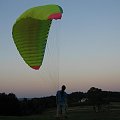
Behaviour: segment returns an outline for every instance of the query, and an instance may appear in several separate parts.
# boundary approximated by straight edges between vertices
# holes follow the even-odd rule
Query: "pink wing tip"
[[[62,15],[61,13],[54,13],[56,14],[51,14],[48,18],[49,20],[56,19],[54,20],[61,19]]]
[[[31,66],[31,68],[36,69],[34,70],[39,70],[40,66]]]

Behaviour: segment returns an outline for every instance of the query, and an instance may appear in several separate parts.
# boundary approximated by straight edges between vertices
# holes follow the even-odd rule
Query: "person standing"
[[[67,113],[66,115],[67,111],[67,106],[68,108],[67,101],[67,93],[65,91],[66,87],[64,84],[61,88],[61,90],[57,91],[56,97],[57,111],[57,118],[67,118]]]

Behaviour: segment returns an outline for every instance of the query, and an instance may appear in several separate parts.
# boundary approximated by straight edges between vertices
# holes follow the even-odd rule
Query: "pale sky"
[[[0,92],[10,93],[10,92],[14,93],[18,97],[39,97],[44,96],[55,95],[59,87],[64,84],[66,85],[67,89],[66,91],[69,93],[77,91],[81,91],[85,92],[92,86],[100,88],[104,90],[120,91],[120,27],[120,0],[18,0],[0,0],[0,54],[1,58],[0,63]],[[46,5],[48,4],[57,4],[63,8],[63,16],[61,20],[53,21],[50,31],[44,59],[43,63],[40,70],[36,71],[32,69],[24,62],[17,49],[13,41],[12,34],[12,28],[14,23],[17,18],[21,14],[26,10],[32,7]]]

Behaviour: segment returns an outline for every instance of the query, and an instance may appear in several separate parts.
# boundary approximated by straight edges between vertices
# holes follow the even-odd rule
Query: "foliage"
[[[18,107],[19,109],[19,102],[15,95],[13,93],[9,93],[8,95],[4,93],[0,93],[0,115],[18,115],[19,111]]]
[[[29,99],[25,98],[23,99],[19,99],[14,95],[16,94],[11,93],[7,94],[3,93],[0,93],[0,116],[17,116],[34,115],[41,114],[48,109],[57,107],[56,106],[56,98],[57,97],[53,96],[38,98],[33,98]],[[88,93],[78,92],[74,92],[70,94],[68,94],[68,106],[70,107],[81,106],[91,106],[89,105],[95,106],[99,106],[106,105],[112,102],[120,102],[120,92],[102,91],[102,90],[98,88],[92,87],[86,92]]]

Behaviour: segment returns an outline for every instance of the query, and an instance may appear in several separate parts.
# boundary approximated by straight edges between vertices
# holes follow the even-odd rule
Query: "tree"
[[[101,110],[101,107],[103,103],[103,99],[102,90],[94,87],[91,87],[87,92],[87,96],[90,103],[93,107],[93,109],[97,112]]]

